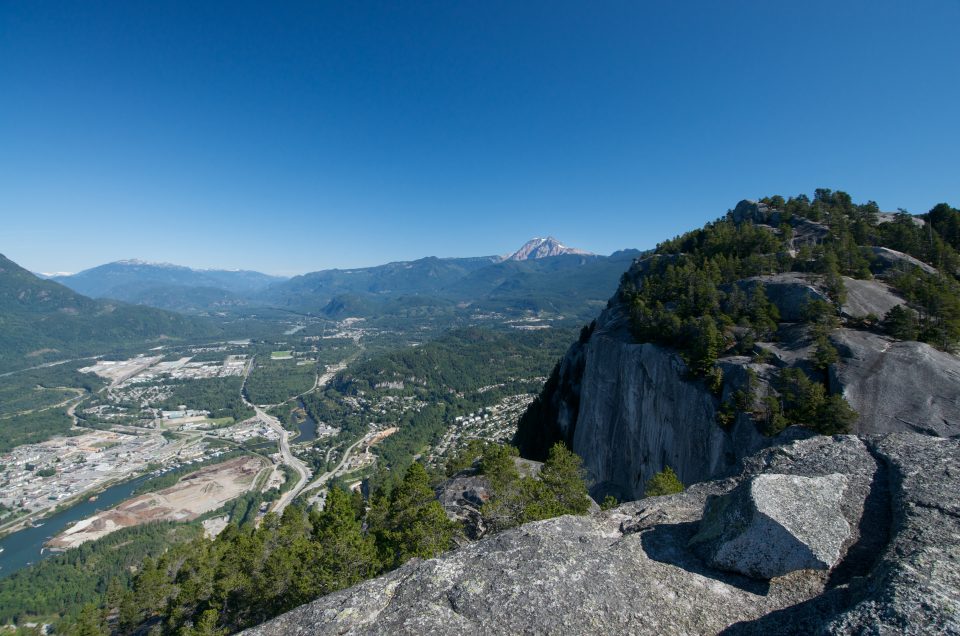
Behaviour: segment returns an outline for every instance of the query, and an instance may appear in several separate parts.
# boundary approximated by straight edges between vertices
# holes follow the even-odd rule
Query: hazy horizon
[[[209,270],[224,271],[254,271],[272,276],[292,278],[296,276],[318,271],[330,269],[348,270],[369,268],[396,262],[406,262],[429,258],[449,259],[468,258],[508,257],[527,242],[540,238],[546,238],[553,235],[544,234],[540,236],[527,238],[513,249],[503,253],[493,254],[452,254],[448,255],[428,254],[403,259],[368,263],[349,267],[339,266],[324,267],[289,273],[279,273],[243,267],[195,266],[185,263],[177,263],[166,261],[145,259],[138,257],[121,258],[96,264],[73,271],[59,270],[28,269],[33,273],[48,276],[62,276],[73,275],[97,267],[110,264],[135,261],[148,265],[185,267],[199,271]],[[634,249],[642,249],[630,246],[626,246],[607,253],[602,253],[584,250],[598,256],[608,256],[618,251]],[[566,247],[585,249],[578,245],[553,237]],[[26,266],[12,258],[8,254],[0,253],[25,268]]]

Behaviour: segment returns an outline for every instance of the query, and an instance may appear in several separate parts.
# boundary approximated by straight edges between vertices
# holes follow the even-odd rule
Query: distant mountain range
[[[571,315],[588,314],[614,292],[621,273],[639,253],[632,249],[604,257],[566,246],[552,237],[531,239],[515,252],[505,257],[425,258],[364,268],[323,270],[285,279],[251,271],[197,270],[181,266],[132,260],[110,263],[74,274],[52,278],[77,292],[97,298],[108,298],[187,313],[247,311],[257,307],[272,307],[289,311],[334,317],[409,314],[413,312],[448,313],[460,311],[543,312]]]
[[[179,311],[195,311],[244,303],[243,299],[264,289],[270,285],[286,279],[253,271],[237,270],[201,270],[165,263],[153,263],[137,260],[122,260],[85,270],[75,274],[51,276],[51,280],[59,282],[82,294],[96,298],[107,298]]]
[[[0,254],[0,371],[37,365],[49,360],[105,352],[132,342],[215,336],[221,333],[220,327],[205,319],[152,308],[105,300],[94,300],[78,293],[52,280],[43,280]]]

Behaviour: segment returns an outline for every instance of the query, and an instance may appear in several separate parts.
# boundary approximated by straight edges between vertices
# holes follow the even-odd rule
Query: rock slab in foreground
[[[357,634],[758,634],[960,634],[960,442],[901,432],[869,445],[855,436],[818,437],[763,451],[748,459],[746,472],[738,478],[695,485],[682,494],[628,503],[614,510],[583,517],[564,517],[525,525],[428,561],[412,562],[389,574],[313,601],[246,632],[252,635]],[[832,571],[800,570],[765,582],[712,568],[685,546],[696,533],[707,497],[726,493],[759,474],[778,474],[820,477],[843,473],[849,482],[838,505],[852,530],[840,562]]]
[[[846,475],[836,473],[819,477],[779,474],[762,474],[745,481],[730,493],[709,498],[697,534],[691,541],[691,547],[713,567],[762,579],[769,579],[802,569],[829,570],[839,561],[844,544],[851,537],[851,529],[839,506],[848,482]]]

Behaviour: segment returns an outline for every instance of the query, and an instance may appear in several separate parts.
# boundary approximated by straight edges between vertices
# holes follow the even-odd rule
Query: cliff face
[[[585,517],[566,516],[521,526],[428,561],[413,561],[389,574],[316,600],[247,632],[252,635],[565,633],[572,634],[852,634],[867,633],[960,634],[960,517],[955,494],[960,486],[960,442],[902,432],[874,442],[852,436],[818,437],[759,452],[745,461],[745,470],[735,478],[699,484],[678,495],[649,499]],[[782,519],[779,525],[765,527],[791,540],[766,546],[775,559],[783,549],[821,554],[832,551],[826,562],[766,578],[741,574],[751,564],[731,554],[719,568],[701,554],[700,538],[712,526],[704,520],[704,506],[729,500],[752,483],[765,483],[767,500],[751,503]],[[821,510],[797,526],[789,513],[812,506]],[[766,541],[767,533],[739,537],[740,546]],[[777,484],[818,484],[819,490],[785,488]]]
[[[751,277],[735,283],[746,291],[760,283],[781,316],[776,342],[757,342],[767,354],[766,361],[731,354],[717,360],[725,379],[720,395],[713,395],[702,380],[692,379],[683,360],[673,351],[651,343],[637,344],[631,332],[629,311],[617,294],[593,324],[567,352],[537,403],[535,417],[524,418],[518,438],[522,453],[535,456],[555,440],[563,440],[582,458],[596,499],[611,493],[622,501],[642,497],[646,481],[669,465],[686,485],[732,474],[745,456],[780,440],[762,435],[748,414],[740,413],[726,429],[718,425],[717,411],[739,390],[750,390],[756,407],[762,398],[773,395],[778,370],[796,366],[814,375],[814,342],[802,319],[809,300],[828,300],[820,275],[792,273]],[[865,435],[910,431],[942,436],[960,436],[960,358],[919,342],[900,342],[879,333],[849,327],[831,331],[829,339],[841,357],[827,372],[831,391],[842,395],[859,415],[850,432]],[[881,314],[904,302],[883,280],[847,280],[842,315],[854,321]],[[645,263],[641,259],[624,277],[635,282],[643,275]]]
[[[574,451],[581,457],[591,480],[595,497],[612,493],[621,500],[641,499],[646,481],[668,464],[688,485],[732,472],[741,458],[767,443],[746,418],[740,418],[729,431],[716,425],[717,400],[705,388],[702,382],[687,379],[686,365],[676,354],[654,344],[633,344],[623,328],[622,314],[615,306],[603,313],[589,341],[573,354],[583,358],[583,365],[567,365],[573,372],[582,368],[582,375],[567,385],[579,387],[577,414],[568,412],[563,420]]]

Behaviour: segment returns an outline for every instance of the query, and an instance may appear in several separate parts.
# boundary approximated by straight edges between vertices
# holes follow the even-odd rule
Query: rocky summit
[[[435,559],[410,562],[394,572],[322,598],[245,632],[251,635],[322,634],[569,634],[592,633],[657,634],[960,634],[960,447],[960,441],[902,432],[881,437],[817,436],[766,449],[746,458],[739,476],[694,485],[682,494],[647,499],[588,516],[567,516],[529,524],[479,541]],[[731,549],[761,543],[765,535],[773,538],[765,548],[771,567],[758,567],[755,551]],[[717,521],[738,516],[742,522],[718,529]]]
[[[649,333],[639,338],[630,290],[661,286],[676,273],[682,254],[656,253],[640,256],[622,278],[620,290],[564,356],[540,397],[542,416],[521,423],[521,451],[536,456],[549,441],[562,440],[583,459],[596,500],[611,494],[622,500],[640,499],[650,478],[669,466],[685,485],[735,474],[744,458],[779,439],[765,434],[752,414],[765,410],[764,402],[777,397],[781,372],[790,369],[821,375],[817,365],[826,366],[824,381],[832,395],[841,396],[858,415],[847,432],[868,436],[902,431],[949,437],[960,435],[960,359],[953,353],[916,340],[896,338],[876,326],[895,307],[914,313],[896,284],[905,267],[929,274],[938,270],[907,254],[885,247],[862,247],[866,271],[858,278],[838,275],[837,284],[844,288],[842,300],[833,301],[823,275],[808,271],[787,271],[746,276],[733,275],[718,287],[719,293],[749,295],[759,290],[776,309],[775,328],[740,350],[720,346],[716,364],[723,378],[718,391],[695,379],[677,344],[658,342]],[[777,246],[780,257],[823,248],[831,233],[825,225],[793,216],[790,231]],[[763,203],[741,201],[723,222],[755,224],[771,234],[785,221],[779,212]],[[815,360],[818,348],[808,317],[809,308],[819,303],[830,304],[839,322],[824,333],[824,344],[836,351],[836,358],[821,365]],[[723,404],[734,404],[741,394],[746,405],[721,426]],[[730,341],[743,331],[739,325],[729,329]],[[677,300],[670,300],[670,314],[679,311]]]

